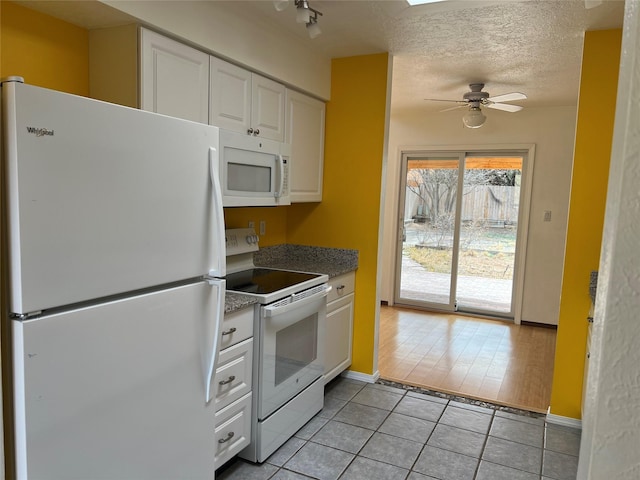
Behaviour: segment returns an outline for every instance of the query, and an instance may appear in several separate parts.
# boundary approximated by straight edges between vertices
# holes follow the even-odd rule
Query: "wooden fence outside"
[[[498,226],[490,224],[495,223],[506,225],[517,225],[520,190],[520,186],[490,186],[474,186],[466,187],[462,197],[462,210],[461,216],[463,222],[485,222],[490,226]]]

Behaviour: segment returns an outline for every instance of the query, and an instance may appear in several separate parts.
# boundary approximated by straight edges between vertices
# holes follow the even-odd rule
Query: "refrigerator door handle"
[[[212,185],[212,219],[211,223],[212,231],[212,237],[214,241],[213,247],[218,254],[216,258],[217,262],[209,272],[209,275],[213,277],[224,277],[226,273],[225,240],[225,231],[222,194],[219,178],[219,154],[218,149],[214,147],[210,147],[209,152],[209,158],[210,174]]]
[[[214,318],[205,319],[207,327],[207,363],[205,367],[205,404],[208,404],[212,399],[214,395],[213,389],[211,388],[219,358],[220,327],[224,316],[226,280],[208,278],[207,281],[212,288],[217,288],[216,297],[216,306]]]

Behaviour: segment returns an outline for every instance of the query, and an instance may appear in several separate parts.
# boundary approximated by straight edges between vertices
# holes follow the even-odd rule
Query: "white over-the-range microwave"
[[[289,144],[226,130],[219,129],[219,163],[220,169],[219,176],[221,187],[223,207],[251,206],[269,206],[290,205],[289,188],[289,162],[291,149]]]

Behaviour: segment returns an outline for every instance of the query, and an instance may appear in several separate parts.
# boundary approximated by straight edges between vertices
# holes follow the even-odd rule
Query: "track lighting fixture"
[[[317,19],[318,15],[322,15],[323,14],[313,9],[310,9],[312,13],[309,19],[309,21],[306,25],[308,34],[312,40],[322,33],[320,27],[318,26]]]
[[[310,38],[315,38],[321,34],[321,30],[317,22],[319,14],[322,17],[322,13],[310,7],[308,0],[293,0],[296,7],[296,23],[305,23]],[[273,0],[274,8],[278,11],[282,11],[287,8],[290,0]]]
[[[296,9],[296,23],[309,23],[311,16],[311,11],[307,0],[295,0]]]
[[[290,0],[274,0],[273,5],[274,3],[274,8],[279,12],[284,10],[288,7],[289,1]]]

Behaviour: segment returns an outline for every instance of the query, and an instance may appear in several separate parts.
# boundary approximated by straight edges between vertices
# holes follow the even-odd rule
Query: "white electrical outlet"
[[[259,234],[262,236],[264,236],[266,232],[266,221],[262,220],[259,225],[260,229]]]
[[[549,210],[545,210],[547,211],[544,211],[544,221],[546,222],[550,222],[551,220],[551,213],[553,213]]]
[[[253,221],[249,221],[248,224],[248,228],[254,229],[255,227],[255,222]]]

